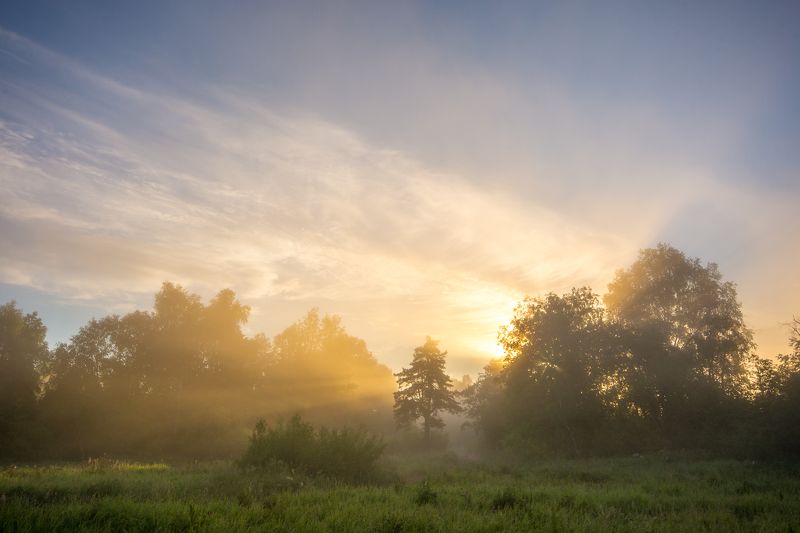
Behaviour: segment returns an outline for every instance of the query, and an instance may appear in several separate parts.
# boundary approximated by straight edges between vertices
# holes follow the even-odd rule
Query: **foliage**
[[[30,437],[35,416],[36,402],[40,387],[39,375],[42,367],[46,364],[49,354],[45,339],[46,329],[37,313],[24,314],[13,302],[0,306],[0,455],[20,455],[25,453],[27,446],[26,437]]]
[[[748,369],[754,348],[751,331],[745,326],[734,283],[724,281],[716,264],[702,265],[698,259],[690,259],[674,248],[661,243],[657,248],[641,250],[637,261],[628,269],[617,272],[604,299],[610,319],[619,324],[622,331],[625,388],[623,399],[632,409],[660,428],[660,437],[665,445],[692,446],[713,446],[696,428],[701,428],[713,434],[724,433],[732,428],[717,425],[729,419],[726,413],[747,396],[750,385]]]
[[[370,404],[370,409],[386,404],[389,392],[394,389],[394,381],[391,371],[385,366],[379,363],[368,349],[364,340],[350,335],[344,329],[338,316],[321,316],[315,308],[301,320],[290,326],[274,338],[272,349],[274,364],[270,369],[270,387],[279,389],[300,398],[313,398],[318,403],[332,405],[359,403]]]
[[[487,367],[476,383],[462,392],[471,423],[491,447],[515,448],[527,455],[579,455],[628,453],[662,449],[702,449],[733,456],[799,455],[800,369],[800,324],[795,320],[791,340],[793,354],[779,356],[776,362],[755,357],[751,331],[746,327],[733,283],[724,281],[716,265],[689,258],[677,250],[664,244],[640,252],[638,260],[628,269],[618,271],[601,306],[599,299],[589,288],[575,289],[561,296],[553,294],[524,300],[516,309],[510,324],[500,330],[499,340],[506,354],[504,361]]]
[[[320,316],[315,310],[270,341],[263,335],[244,334],[250,311],[229,288],[221,291],[207,303],[177,284],[165,283],[154,299],[153,310],[104,317],[87,322],[70,340],[48,351],[44,340],[45,328],[36,314],[25,315],[12,304],[0,307],[0,460],[26,453],[32,457],[77,459],[106,454],[145,457],[211,458],[232,456],[241,452],[244,433],[257,415],[273,415],[303,409],[321,418],[367,423],[375,427],[387,416],[394,384],[391,371],[377,362],[362,340],[347,334],[336,316]]]
[[[414,503],[421,506],[424,505],[431,505],[436,503],[439,495],[431,487],[428,481],[426,480],[418,487],[414,496]]]
[[[271,428],[262,419],[257,423],[250,439],[249,447],[239,461],[241,467],[264,471],[274,467],[275,463],[281,463],[310,475],[323,475],[338,479],[354,481],[366,481],[376,476],[376,463],[386,447],[380,438],[370,434],[362,428],[356,429],[348,427],[330,430],[325,428],[316,429],[310,424],[303,421],[299,415],[295,415],[286,423],[282,422]]]
[[[751,432],[755,434],[752,447],[757,449],[764,455],[777,453],[791,456],[800,457],[800,320],[795,318],[790,325],[791,330],[789,342],[792,350],[789,354],[779,354],[776,361],[762,359],[757,362],[755,370],[756,384],[754,398],[754,411],[751,423]]]
[[[378,362],[362,340],[347,334],[338,317],[320,315],[315,309],[272,339],[246,333],[249,310],[231,290],[223,290],[207,302],[176,284],[164,283],[154,299],[153,309],[92,319],[68,341],[48,350],[45,327],[36,313],[24,314],[13,302],[0,306],[0,460],[37,459],[82,459],[101,456],[200,459],[239,456],[245,445],[244,435],[257,416],[277,417],[300,410],[316,423],[364,425],[385,432],[393,423],[389,413],[394,389],[394,422],[406,430],[393,439],[396,450],[423,444],[430,451],[435,440],[446,447],[443,414],[460,412],[462,400],[469,422],[488,449],[534,456],[553,455],[585,456],[669,450],[696,449],[733,457],[800,456],[800,320],[790,323],[789,352],[773,358],[756,357],[751,331],[746,327],[734,284],[723,279],[717,265],[690,258],[666,244],[641,251],[636,262],[616,274],[602,300],[588,287],[524,300],[499,335],[506,357],[488,364],[474,384],[466,378],[455,383],[445,374],[445,354],[431,338],[415,350],[411,365],[396,375]]]
[[[444,422],[437,414],[442,411],[456,413],[462,411],[451,388],[452,383],[445,370],[447,352],[442,352],[438,346],[438,342],[428,337],[425,344],[416,348],[410,366],[397,374],[398,391],[394,393],[395,402],[394,409],[395,419],[400,427],[408,426],[421,418],[426,443],[431,443],[431,429],[444,427]]]
[[[610,316],[638,333],[645,333],[655,336],[669,356],[686,360],[690,366],[689,372],[696,378],[704,377],[718,386],[726,393],[740,394],[746,384],[746,364],[753,349],[752,332],[745,326],[741,306],[737,300],[736,287],[731,281],[723,281],[717,265],[713,263],[702,265],[699,259],[690,259],[676,249],[661,243],[657,248],[641,250],[637,261],[628,269],[619,271],[609,286],[604,300]]]
[[[483,438],[483,443],[491,447],[495,447],[502,441],[510,426],[509,413],[505,406],[505,375],[503,362],[499,360],[492,360],[481,372],[476,382],[463,390],[460,394],[469,421],[464,425],[473,427]]]
[[[547,446],[571,451],[575,455],[591,446],[594,434],[604,421],[607,403],[604,398],[617,384],[608,383],[608,377],[612,375],[616,365],[613,336],[605,321],[598,297],[587,288],[577,289],[562,297],[551,293],[542,298],[527,299],[516,310],[510,325],[500,331],[500,342],[506,353],[505,379],[509,422],[517,434],[541,434]]]

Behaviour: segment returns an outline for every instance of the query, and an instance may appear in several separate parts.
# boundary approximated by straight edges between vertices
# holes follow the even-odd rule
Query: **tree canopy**
[[[246,332],[251,309],[226,288],[207,301],[176,284],[165,282],[155,296],[152,309],[92,319],[67,342],[48,349],[45,326],[37,313],[25,313],[12,302],[0,306],[0,459],[50,458],[63,459],[111,454],[131,456],[200,458],[235,455],[245,444],[244,436],[257,419],[277,420],[298,413],[314,423],[368,425],[374,430],[420,425],[428,447],[433,432],[444,427],[444,414],[463,412],[487,449],[512,449],[530,455],[594,455],[677,449],[700,449],[726,455],[800,456],[800,320],[794,319],[789,325],[788,351],[771,358],[757,356],[751,330],[746,326],[734,283],[724,279],[717,265],[689,257],[669,245],[642,250],[634,263],[616,273],[603,297],[586,287],[524,299],[498,335],[505,357],[490,362],[474,383],[468,375],[454,383],[445,371],[447,353],[431,337],[415,349],[409,366],[395,375],[375,358],[364,341],[348,333],[338,316],[321,315],[315,308],[272,338]]]
[[[630,267],[617,271],[602,302],[589,288],[574,289],[563,295],[550,294],[525,300],[517,307],[511,322],[500,330],[499,340],[506,354],[503,361],[487,368],[464,396],[471,419],[488,444],[495,446],[515,446],[531,453],[587,454],[630,452],[669,448],[700,448],[729,453],[751,453],[755,450],[795,451],[785,429],[799,426],[792,409],[800,395],[800,358],[792,354],[779,356],[776,361],[756,357],[751,331],[746,327],[734,283],[724,280],[716,264],[689,258],[673,247],[664,244],[642,251]],[[798,321],[791,338],[794,354],[798,353]]]
[[[500,342],[506,353],[506,372],[509,417],[517,433],[536,432],[546,435],[548,439],[568,446],[576,453],[584,441],[591,440],[592,429],[601,420],[604,407],[604,397],[608,392],[608,378],[615,365],[612,339],[598,297],[587,288],[580,288],[562,296],[551,293],[541,298],[528,298],[516,308],[513,319],[507,327],[501,329]]]
[[[271,340],[260,334],[249,336],[244,331],[250,311],[229,288],[221,291],[207,303],[181,286],[166,282],[155,296],[153,311],[140,311],[90,320],[69,341],[48,352],[44,327],[36,314],[24,315],[11,303],[0,308],[0,409],[9,414],[0,418],[0,439],[23,439],[15,420],[23,420],[26,428],[40,427],[36,446],[17,446],[31,453],[64,458],[113,453],[130,455],[195,457],[231,455],[245,444],[240,438],[257,418],[287,416],[301,411],[314,418],[344,422],[375,423],[377,415],[389,412],[394,382],[391,371],[376,361],[362,340],[347,334],[337,316],[322,316],[315,310]],[[10,443],[0,448],[0,455],[11,453]]]
[[[631,329],[635,334],[648,336],[659,345],[661,356],[674,359],[676,364],[685,364],[693,378],[705,378],[730,394],[743,394],[747,384],[747,365],[754,348],[751,331],[745,326],[741,306],[737,299],[736,288],[732,282],[723,280],[717,265],[713,263],[702,265],[699,259],[689,259],[680,251],[664,243],[655,248],[642,250],[637,261],[628,269],[619,271],[609,286],[604,300],[611,318]],[[649,354],[658,353],[651,344]]]

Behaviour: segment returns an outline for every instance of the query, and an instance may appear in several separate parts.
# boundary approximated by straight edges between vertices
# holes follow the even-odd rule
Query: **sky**
[[[448,368],[453,375],[474,374],[499,352],[495,336],[522,298],[588,285],[602,295],[616,270],[631,265],[640,249],[666,241],[690,256],[717,263],[725,279],[736,282],[745,315],[763,357],[788,351],[788,322],[800,313],[800,52],[798,2],[236,2],[28,2],[0,3],[0,298],[42,315],[51,344],[68,340],[89,318],[149,308],[163,280],[173,281],[206,298],[229,286],[252,310],[248,331],[274,335],[313,308],[341,316],[348,333],[364,338],[377,359],[398,371],[430,334],[449,352]]]

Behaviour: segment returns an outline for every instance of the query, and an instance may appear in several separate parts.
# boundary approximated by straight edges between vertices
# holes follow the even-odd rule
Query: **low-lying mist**
[[[156,295],[153,311],[110,316],[89,322],[67,343],[41,353],[31,370],[42,378],[38,401],[13,413],[23,421],[15,427],[16,439],[7,436],[6,454],[68,459],[107,454],[132,457],[210,458],[231,456],[242,451],[256,419],[274,420],[300,413],[311,422],[333,426],[354,425],[380,432],[392,427],[391,410],[395,383],[391,371],[376,360],[363,341],[347,333],[336,316],[321,316],[315,309],[271,340],[263,335],[247,336],[241,330],[248,320],[249,308],[241,304],[231,290],[224,290],[206,304],[179,286],[166,282]],[[21,444],[32,441],[37,444],[32,448]],[[34,313],[25,320],[39,321]]]

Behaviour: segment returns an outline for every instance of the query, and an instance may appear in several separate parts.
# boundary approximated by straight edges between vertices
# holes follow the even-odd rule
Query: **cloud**
[[[64,297],[113,302],[123,288],[132,293],[150,293],[165,279],[177,280],[204,293],[231,285],[261,308],[280,310],[281,302],[298,301],[346,310],[361,331],[368,332],[372,321],[385,338],[373,340],[372,345],[412,343],[428,332],[442,335],[444,341],[474,352],[475,336],[491,338],[519,295],[591,282],[611,271],[629,245],[613,235],[600,234],[562,218],[556,212],[423,165],[407,154],[371,144],[343,128],[306,113],[277,113],[254,101],[212,94],[205,104],[126,87],[86,70],[5,31],[2,39],[14,41],[15,52],[37,69],[15,81],[27,88],[42,71],[59,71],[58,83],[37,84],[35,93],[9,87],[3,101],[4,117],[0,127],[2,247],[5,251],[0,267],[1,281],[33,287]],[[76,89],[74,93],[62,92],[62,84]]]
[[[146,85],[125,85],[12,33],[0,29],[0,72],[5,72],[0,100],[0,239],[0,282],[35,288],[65,300],[92,301],[112,309],[120,301],[140,301],[169,278],[205,295],[230,285],[255,309],[252,328],[274,333],[313,305],[342,315],[350,332],[366,339],[379,358],[398,368],[427,333],[438,337],[451,354],[454,372],[475,372],[477,359],[490,357],[497,327],[509,318],[514,305],[522,296],[588,284],[601,292],[615,269],[630,263],[639,247],[654,244],[685,207],[710,198],[735,198],[735,206],[744,207],[741,193],[717,180],[712,169],[692,161],[664,162],[677,149],[673,143],[663,154],[635,153],[644,143],[626,143],[619,129],[593,141],[567,99],[554,89],[536,109],[524,107],[519,92],[487,82],[459,96],[464,110],[490,92],[498,109],[530,117],[550,105],[546,123],[559,125],[552,145],[541,130],[532,137],[554,153],[536,160],[535,187],[509,188],[505,180],[478,179],[458,166],[436,166],[309,111],[278,109],[258,99],[218,87],[201,89],[191,97]],[[647,134],[647,141],[671,139],[659,113],[638,109],[623,119],[620,128]],[[524,157],[494,172],[519,173]],[[457,110],[450,106],[438,120],[449,122]],[[538,198],[531,191],[552,188]],[[572,154],[566,149],[570,137],[575,143]],[[743,225],[754,225],[752,217],[744,216]]]

